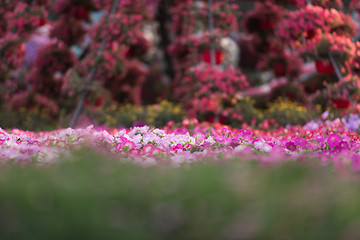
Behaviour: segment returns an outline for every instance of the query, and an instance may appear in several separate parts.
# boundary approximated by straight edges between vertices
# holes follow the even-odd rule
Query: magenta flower
[[[327,143],[330,148],[337,147],[339,146],[341,141],[341,137],[338,134],[334,133],[330,135],[327,141]]]
[[[202,142],[206,139],[206,135],[200,132],[198,132],[193,135],[193,136],[195,139],[196,143],[200,143]]]
[[[135,143],[131,141],[127,140],[128,141],[124,141],[122,144],[122,148],[127,152],[129,152],[131,150],[135,148]]]
[[[271,152],[273,148],[270,144],[265,143],[263,146],[261,146],[259,150],[263,151],[264,152]]]
[[[257,140],[259,141],[254,142],[254,148],[260,151],[266,152],[270,152],[272,150],[272,146],[268,144],[262,140]]]
[[[143,149],[143,153],[146,154],[151,154],[154,148],[155,148],[152,144],[148,144],[144,146]]]
[[[296,151],[297,147],[294,142],[290,141],[291,142],[287,142],[285,145],[286,148],[291,151]]]
[[[251,135],[251,131],[247,129],[242,129],[238,131],[240,132],[239,133],[243,135],[243,136],[247,136]]]
[[[294,144],[302,148],[305,148],[307,144],[307,141],[304,139],[300,138],[296,138],[294,142]]]
[[[339,149],[344,150],[348,150],[349,149],[349,145],[348,142],[347,142],[343,140],[342,140],[339,145]]]

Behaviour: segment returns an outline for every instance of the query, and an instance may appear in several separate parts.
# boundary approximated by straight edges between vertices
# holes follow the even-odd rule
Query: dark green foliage
[[[237,161],[215,164],[211,163],[191,165],[179,168],[157,167],[144,168],[110,159],[106,159],[93,153],[78,153],[75,160],[66,160],[59,164],[44,168],[1,166],[0,171],[0,240],[15,240],[100,239],[104,240],[125,239],[286,239],[327,239],[360,239],[359,225],[360,207],[358,200],[360,196],[359,181],[352,176],[343,176],[325,169],[317,169],[297,163],[289,163],[277,166],[267,166]]]

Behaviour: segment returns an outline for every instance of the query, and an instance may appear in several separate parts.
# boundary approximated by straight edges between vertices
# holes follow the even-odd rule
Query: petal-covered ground
[[[297,126],[278,129],[271,131],[265,131],[246,129],[233,129],[227,126],[219,125],[198,124],[195,120],[190,128],[187,122],[178,128],[165,127],[161,129],[153,128],[146,126],[129,129],[113,130],[96,129],[91,126],[83,129],[63,129],[50,132],[44,132],[36,133],[14,129],[10,131],[0,130],[0,161],[4,163],[13,162],[21,164],[31,164],[42,165],[57,162],[60,155],[71,155],[72,152],[89,148],[104,154],[108,154],[146,166],[160,164],[165,164],[176,166],[199,161],[219,161],[240,158],[244,160],[255,160],[267,163],[273,163],[294,160],[299,161],[312,158],[322,165],[333,164],[338,168],[350,167],[354,171],[360,169],[360,145],[359,136],[354,130],[359,126],[359,117],[354,115],[346,119],[337,119],[333,121],[319,122],[312,121],[304,126]]]

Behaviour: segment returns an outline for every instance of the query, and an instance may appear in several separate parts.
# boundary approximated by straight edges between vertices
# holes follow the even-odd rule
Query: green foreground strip
[[[75,161],[67,161],[45,168],[1,166],[0,171],[0,240],[85,239],[148,239],[281,239],[360,239],[360,182],[357,176],[334,173],[328,168],[309,167],[295,163],[289,163],[278,166],[266,166],[238,161],[218,164],[199,164],[178,168],[159,167],[143,168],[98,156],[92,153],[78,153]]]

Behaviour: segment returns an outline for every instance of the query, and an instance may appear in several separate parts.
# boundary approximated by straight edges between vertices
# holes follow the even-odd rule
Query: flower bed
[[[181,127],[172,129],[168,126],[162,129],[152,128],[146,126],[120,130],[116,129],[110,130],[94,129],[90,127],[83,129],[64,129],[51,132],[42,132],[37,134],[14,129],[9,132],[2,130],[0,134],[0,142],[2,150],[0,154],[1,163],[13,162],[19,164],[29,164],[44,165],[57,162],[61,155],[70,155],[75,151],[90,148],[104,154],[118,157],[127,161],[134,162],[144,166],[161,164],[179,166],[184,164],[208,160],[221,161],[239,158],[246,160],[254,160],[267,163],[275,163],[293,160],[316,159],[318,163],[326,165],[332,163],[339,168],[350,166],[353,171],[360,170],[360,148],[359,135],[351,130],[357,130],[359,124],[354,114],[349,118],[337,119],[333,121],[319,122],[312,121],[303,127],[297,126],[287,128],[280,128],[271,132],[266,132],[258,130],[240,129],[232,129],[223,125],[217,124],[209,126],[208,124],[198,124],[196,120],[191,121],[185,120]]]

